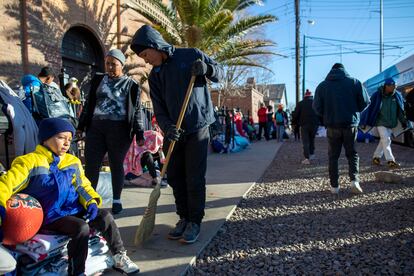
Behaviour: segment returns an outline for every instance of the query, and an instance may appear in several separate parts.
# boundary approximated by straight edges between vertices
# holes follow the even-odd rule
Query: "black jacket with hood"
[[[167,54],[167,58],[159,67],[154,67],[150,73],[149,78],[150,94],[156,118],[164,134],[170,126],[176,124],[185,96],[191,76],[191,70],[193,62],[199,59],[203,61],[208,65],[210,74],[206,75],[208,79],[214,82],[218,82],[223,78],[224,72],[221,66],[208,56],[198,49],[194,48],[176,48],[165,41],[162,37],[159,32],[147,25],[145,25],[138,30],[134,36],[130,47],[135,53],[139,53],[146,48],[152,48]],[[209,125],[215,121],[213,107],[210,95],[208,90],[206,77],[199,77],[196,78],[193,90],[184,118],[181,128],[185,131],[185,134],[190,134]]]
[[[303,100],[299,102],[294,111],[292,114],[292,121],[296,122],[298,126],[311,126],[309,127],[315,126],[315,127],[319,125],[320,121],[312,106],[313,104],[313,96],[308,96],[303,99]]]
[[[347,127],[354,127],[358,126],[360,118],[360,114],[368,105],[370,101],[367,92],[359,80],[350,77],[343,67],[341,68],[333,68],[328,74],[325,80],[318,85],[315,92],[313,107],[316,113],[323,118],[323,124],[328,127],[338,128]]]

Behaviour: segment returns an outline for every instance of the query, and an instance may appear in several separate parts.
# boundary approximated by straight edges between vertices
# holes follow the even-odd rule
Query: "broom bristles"
[[[153,231],[155,224],[155,219],[157,204],[157,202],[160,196],[160,183],[157,183],[150,195],[148,205],[145,211],[142,219],[136,233],[135,238],[135,245],[137,245],[141,244],[147,240],[151,235]]]

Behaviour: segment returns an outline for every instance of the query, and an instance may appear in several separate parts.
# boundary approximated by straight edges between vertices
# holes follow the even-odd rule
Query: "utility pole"
[[[380,53],[379,68],[379,72],[382,72],[382,68],[383,50],[384,52],[383,45],[383,0],[380,0]]]
[[[299,38],[300,30],[299,7],[299,0],[295,0],[295,18],[296,24],[295,39],[295,43],[296,63],[296,104],[299,102],[300,98],[300,46],[300,36]]]
[[[117,40],[117,48],[120,49],[121,47],[121,18],[120,9],[121,3],[120,5],[120,0],[117,0],[116,4],[116,8],[117,26],[117,30],[116,34]]]
[[[28,19],[27,8],[28,5],[27,0],[20,0],[20,25],[21,35],[20,33],[21,45],[22,65],[24,74],[28,74],[29,72],[29,67],[28,46],[28,28],[27,23]]]
[[[305,74],[306,56],[306,35],[303,35],[303,47],[302,60],[303,58],[302,65],[302,99],[304,98],[305,90]]]

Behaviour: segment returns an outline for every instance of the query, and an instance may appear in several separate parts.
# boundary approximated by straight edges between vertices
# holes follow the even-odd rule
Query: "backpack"
[[[21,85],[19,89],[19,94],[18,92],[19,97],[30,112],[32,114],[34,113],[33,106],[33,100],[32,96],[34,92],[36,92],[40,90],[42,85],[41,81],[36,77],[33,75],[28,74],[22,77],[21,81]]]
[[[284,123],[284,117],[282,112],[277,112],[275,117],[276,121],[276,123]]]
[[[26,75],[21,79],[22,86],[20,96],[23,102],[32,114],[35,119],[40,120],[46,118],[61,118],[69,120],[75,127],[77,123],[74,111],[69,105],[67,98],[63,96],[59,88],[56,84],[54,85],[43,84],[38,78],[33,75]]]
[[[59,118],[66,119],[72,122],[76,127],[76,121],[74,111],[70,107],[67,99],[62,94],[59,88],[46,84],[42,84],[40,89],[36,89],[32,91],[33,108],[33,112],[37,113],[37,114],[41,119],[46,118]]]

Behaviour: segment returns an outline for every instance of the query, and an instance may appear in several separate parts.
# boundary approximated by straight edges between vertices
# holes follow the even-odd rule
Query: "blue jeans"
[[[330,183],[332,187],[338,187],[339,183],[338,182],[339,177],[338,166],[338,160],[340,156],[341,152],[342,146],[344,146],[349,168],[349,176],[351,181],[359,181],[359,157],[357,152],[355,148],[355,143],[357,135],[357,127],[337,128],[333,128],[327,127],[328,148],[329,166],[329,171]]]
[[[283,125],[278,125],[276,126],[277,132],[277,141],[279,142],[283,142],[283,135],[285,131],[285,126]]]

